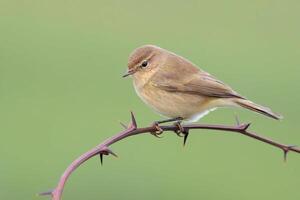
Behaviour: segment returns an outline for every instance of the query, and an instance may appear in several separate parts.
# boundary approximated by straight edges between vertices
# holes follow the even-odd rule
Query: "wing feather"
[[[240,98],[245,99],[237,93],[227,85],[217,79],[211,75],[199,69],[195,70],[196,67],[189,63],[192,66],[187,66],[183,68],[183,66],[175,66],[178,68],[174,71],[174,66],[163,66],[159,72],[154,75],[150,81],[152,85],[161,89],[171,92],[178,92],[211,97],[222,98]],[[193,67],[193,74],[188,71],[189,67]]]

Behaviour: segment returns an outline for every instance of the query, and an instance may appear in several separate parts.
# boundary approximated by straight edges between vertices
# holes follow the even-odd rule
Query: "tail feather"
[[[267,116],[272,118],[278,120],[283,118],[280,114],[274,113],[271,109],[254,103],[248,100],[244,99],[237,99],[236,98],[235,103],[242,107],[253,111]]]

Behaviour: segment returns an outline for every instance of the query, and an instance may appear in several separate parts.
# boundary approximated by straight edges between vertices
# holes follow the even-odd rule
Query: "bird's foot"
[[[183,137],[184,135],[185,130],[181,124],[181,121],[176,121],[174,124],[174,126],[178,127],[177,128],[174,132],[180,137]]]
[[[180,137],[184,137],[183,145],[185,145],[189,134],[189,129],[186,129],[181,125],[181,121],[178,121],[173,124],[176,126],[177,126],[177,130],[175,130],[175,133]]]
[[[162,138],[159,136],[163,133],[163,129],[158,125],[160,124],[170,122],[181,120],[184,118],[180,117],[175,117],[177,118],[172,118],[164,120],[158,121],[156,121],[151,125],[154,126],[156,130],[155,132],[152,132],[150,133],[156,137]]]
[[[151,132],[152,135],[158,138],[161,138],[160,134],[161,135],[163,133],[163,129],[160,127],[158,122],[154,122],[153,124],[153,128],[154,126],[156,130],[157,131]]]

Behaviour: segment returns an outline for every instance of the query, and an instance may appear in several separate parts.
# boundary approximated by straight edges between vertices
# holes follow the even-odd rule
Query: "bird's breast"
[[[191,117],[198,113],[200,113],[210,109],[210,98],[202,96],[182,93],[176,92],[169,92],[156,87],[150,84],[139,85],[138,83],[134,81],[134,87],[138,95],[143,101],[157,112],[165,116],[172,118],[177,117],[181,117],[186,119]]]

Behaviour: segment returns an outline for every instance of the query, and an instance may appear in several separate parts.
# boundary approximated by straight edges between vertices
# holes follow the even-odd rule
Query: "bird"
[[[229,86],[212,75],[201,69],[196,65],[187,59],[163,48],[153,45],[144,45],[133,50],[128,59],[127,71],[122,77],[132,76],[133,81],[133,85],[138,96],[148,105],[157,112],[167,118],[167,120],[157,121],[157,124],[172,121],[184,121],[188,123],[195,122],[210,112],[220,107],[241,107],[264,115],[277,120],[282,119],[281,115],[274,112],[269,108],[264,106],[259,105],[249,100],[235,91]]]

